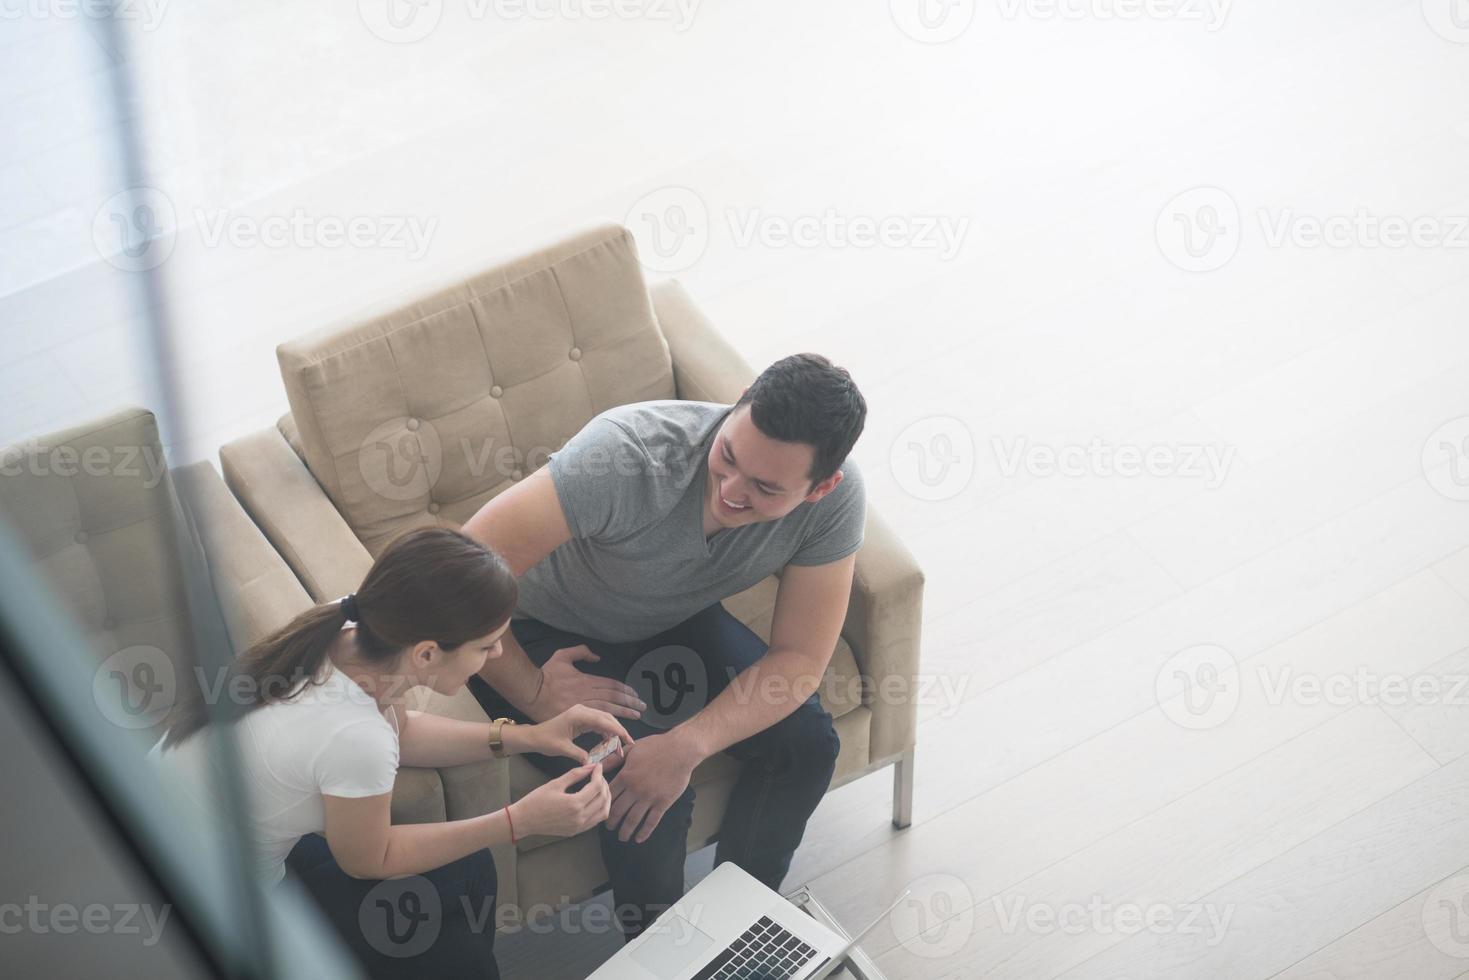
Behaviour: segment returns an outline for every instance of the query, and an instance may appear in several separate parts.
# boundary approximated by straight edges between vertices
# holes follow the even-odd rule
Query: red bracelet
[[[509,826],[510,834],[510,839],[513,844],[518,842],[510,812],[510,804],[507,804],[504,808],[504,812],[507,818],[507,822]]]

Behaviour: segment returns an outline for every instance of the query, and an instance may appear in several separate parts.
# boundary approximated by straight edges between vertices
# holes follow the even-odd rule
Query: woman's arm
[[[333,856],[343,871],[354,878],[383,879],[422,873],[442,866],[483,848],[510,841],[510,825],[504,809],[469,819],[427,824],[390,825],[391,792],[377,796],[357,798],[324,795],[325,836]]]
[[[492,724],[461,721],[415,710],[403,711],[399,734],[400,765],[423,767],[451,766],[480,761],[492,758],[489,740]],[[506,731],[513,726],[505,725]]]
[[[473,723],[412,710],[403,712],[406,717],[400,726],[399,739],[400,765],[422,767],[451,766],[491,759],[490,741],[491,723]],[[626,745],[633,741],[613,715],[578,704],[549,721],[536,725],[504,725],[500,734],[507,754],[530,752],[568,757],[579,763],[585,761],[586,753],[571,740],[588,731],[622,738]]]
[[[600,766],[576,768],[544,784],[501,810],[469,819],[424,824],[391,825],[391,793],[359,798],[323,795],[325,820],[324,836],[335,859],[344,872],[355,878],[374,880],[420,874],[442,866],[478,850],[511,840],[512,823],[517,838],[528,835],[571,836],[604,820],[610,808],[610,793]],[[587,786],[574,794],[567,792],[574,783],[587,778]]]

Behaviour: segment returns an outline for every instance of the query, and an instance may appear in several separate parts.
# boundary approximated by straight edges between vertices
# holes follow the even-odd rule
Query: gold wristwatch
[[[493,758],[502,759],[507,757],[504,747],[502,735],[503,726],[517,724],[513,719],[503,717],[492,720],[489,742]]]

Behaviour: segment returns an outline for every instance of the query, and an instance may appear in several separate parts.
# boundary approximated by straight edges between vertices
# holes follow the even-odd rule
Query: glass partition
[[[190,120],[155,110],[190,46],[188,15],[164,3],[34,2],[0,11],[0,82],[5,93],[0,189],[0,391],[5,391],[0,425],[0,630],[9,724],[16,735],[7,763],[6,858],[0,882],[8,903],[0,912],[7,967],[26,975],[199,976],[351,976],[353,971],[292,883],[267,892],[250,872],[251,856],[236,819],[248,810],[230,737],[213,739],[203,796],[147,757],[169,712],[190,683],[217,692],[238,643],[222,611],[216,568],[226,560],[205,547],[234,529],[213,527],[224,486],[191,435],[196,426],[181,366],[180,284],[194,271],[169,264],[178,240],[179,207],[207,178],[196,159],[180,159],[171,125],[187,132]],[[205,697],[212,719],[222,720],[229,697]]]

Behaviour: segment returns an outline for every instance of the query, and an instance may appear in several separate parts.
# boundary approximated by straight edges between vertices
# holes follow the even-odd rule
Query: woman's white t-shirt
[[[296,698],[254,709],[233,724],[242,780],[249,802],[245,830],[253,838],[259,873],[271,885],[284,877],[286,856],[304,834],[324,832],[323,794],[356,799],[392,792],[399,761],[398,722],[393,707],[383,708],[359,685],[328,660],[323,682],[307,686]],[[207,813],[218,815],[217,776],[209,768],[213,763],[208,744],[216,729],[206,727],[177,746],[163,752],[161,739],[149,754],[174,773],[184,793]]]

